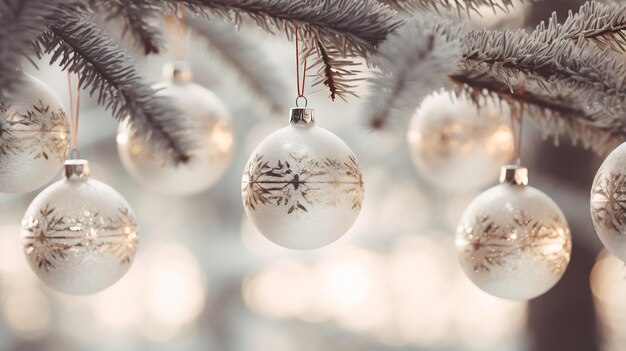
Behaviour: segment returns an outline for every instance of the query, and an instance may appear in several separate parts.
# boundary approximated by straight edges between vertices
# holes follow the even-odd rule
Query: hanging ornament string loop
[[[304,107],[307,107],[308,105],[308,101],[306,97],[302,95],[299,95],[296,99],[295,101],[296,107],[302,107],[299,105],[300,99],[303,99],[304,101]]]
[[[298,100],[303,97],[305,101],[305,107],[307,106],[308,102],[304,95],[305,91],[305,83],[307,67],[307,61],[305,58],[302,62],[303,67],[302,68],[302,78],[300,78],[300,66],[301,62],[300,58],[299,41],[298,27],[296,25],[295,30],[295,46],[296,54],[295,52],[296,62],[296,73],[297,93],[296,106],[298,106]]]
[[[73,96],[73,91],[72,86],[71,75],[68,70],[67,76],[68,80],[69,98],[69,107],[71,123],[71,145],[70,158],[77,159],[81,157],[78,151],[78,124],[79,120],[80,100],[80,74],[76,72],[76,102],[74,105]]]

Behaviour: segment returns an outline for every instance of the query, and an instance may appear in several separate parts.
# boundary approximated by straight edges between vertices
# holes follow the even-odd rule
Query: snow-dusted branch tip
[[[461,51],[459,42],[448,37],[447,33],[438,21],[409,21],[381,45],[379,53],[372,61],[376,68],[373,76],[370,80],[371,91],[367,101],[365,112],[370,125],[374,128],[381,128],[388,124],[392,118],[408,118],[413,115],[423,97],[447,83],[447,77],[455,72],[461,59]]]

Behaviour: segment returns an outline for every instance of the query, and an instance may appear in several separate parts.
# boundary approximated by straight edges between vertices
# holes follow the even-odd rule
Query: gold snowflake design
[[[334,196],[328,196],[334,192],[340,192],[350,197],[352,209],[361,209],[364,193],[364,183],[356,157],[350,153],[347,162],[328,158],[321,160],[315,160],[306,155],[298,155],[291,153],[287,160],[280,160],[273,162],[265,160],[263,155],[258,154],[249,162],[243,175],[242,188],[245,207],[250,210],[254,210],[260,205],[284,206],[288,214],[299,211],[308,212],[308,207],[314,205],[337,206],[339,200]],[[327,189],[329,184],[332,189]]]
[[[546,262],[554,273],[559,273],[565,269],[570,259],[571,240],[569,234],[569,229],[559,215],[554,215],[550,217],[549,223],[542,223],[527,215],[523,210],[513,216],[513,223],[506,226],[497,225],[488,215],[478,215],[473,221],[462,225],[461,232],[467,244],[464,250],[464,259],[474,263],[474,271],[479,272],[490,271],[494,266],[504,266],[509,258],[529,255],[537,261]]]
[[[626,177],[623,173],[609,172],[608,175],[599,174],[592,188],[591,194],[592,202],[591,211],[593,220],[595,224],[611,230],[619,236],[626,231]]]
[[[25,220],[24,229],[27,233],[23,236],[25,253],[32,258],[39,268],[48,272],[55,268],[55,262],[64,259],[69,255],[81,255],[87,259],[93,257],[102,252],[110,252],[116,255],[121,265],[130,264],[137,247],[137,227],[136,220],[126,207],[120,206],[113,217],[105,217],[96,211],[84,211],[81,216],[69,218],[59,215],[56,209],[48,204],[42,208],[36,216],[30,216]]]
[[[0,101],[0,157],[11,155],[25,154],[35,159],[48,159],[52,156],[63,162],[67,155],[69,132],[69,125],[63,109],[54,110],[48,105],[39,100],[38,104],[34,105],[24,113],[9,113],[10,106]]]

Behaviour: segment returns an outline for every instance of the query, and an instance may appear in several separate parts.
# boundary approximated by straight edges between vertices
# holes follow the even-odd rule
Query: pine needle
[[[129,34],[138,45],[142,47],[145,55],[160,53],[160,48],[163,43],[163,33],[151,23],[153,20],[165,12],[165,8],[160,2],[152,0],[91,0],[90,2],[95,11],[106,13],[105,20],[121,20],[123,27],[122,36]]]
[[[90,14],[76,7],[66,7],[59,10],[49,24],[49,29],[36,41],[40,54],[52,54],[51,63],[59,62],[62,68],[81,75],[80,85],[82,89],[88,90],[90,95],[96,95],[98,103],[109,109],[118,120],[128,119],[141,136],[145,137],[154,147],[156,151],[161,151],[167,159],[177,162],[186,162],[193,146],[187,128],[178,117],[181,113],[170,105],[170,101],[162,97],[155,97],[155,91],[145,84],[135,69],[129,56],[117,47],[115,43],[92,23],[87,20]]]
[[[367,102],[365,113],[370,124],[374,128],[382,128],[389,124],[391,118],[406,118],[412,115],[419,105],[423,97],[447,83],[447,76],[454,73],[457,69],[461,58],[460,43],[456,40],[448,38],[449,30],[454,27],[451,23],[444,23],[449,26],[440,25],[442,23],[425,21],[409,21],[381,45],[379,55],[373,58],[372,62],[377,69],[370,80],[371,92]]]
[[[252,19],[263,29],[271,33],[283,30],[290,40],[295,36],[297,30],[301,38],[308,38],[312,42],[319,41],[337,50],[347,56],[366,56],[374,51],[377,46],[392,32],[400,25],[401,21],[391,9],[375,0],[167,0],[173,3],[182,2],[196,9],[201,8],[212,14],[220,16],[231,21],[237,26],[242,23],[244,16]]]

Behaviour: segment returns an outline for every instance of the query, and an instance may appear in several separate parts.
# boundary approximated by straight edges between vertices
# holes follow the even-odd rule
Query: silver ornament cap
[[[499,179],[501,184],[507,184],[524,186],[528,185],[528,169],[524,167],[517,165],[506,165],[501,168],[500,179]]]
[[[88,161],[84,159],[72,159],[70,160],[66,160],[64,165],[65,173],[65,177],[68,179],[80,179],[84,178],[89,177],[90,173],[90,169]]]
[[[290,110],[290,116],[289,121],[291,125],[302,126],[312,126],[315,124],[315,120],[314,109],[305,107],[295,107]]]
[[[185,83],[193,81],[193,75],[190,64],[185,61],[172,61],[165,64],[163,68],[162,74],[164,79],[177,83]]]

